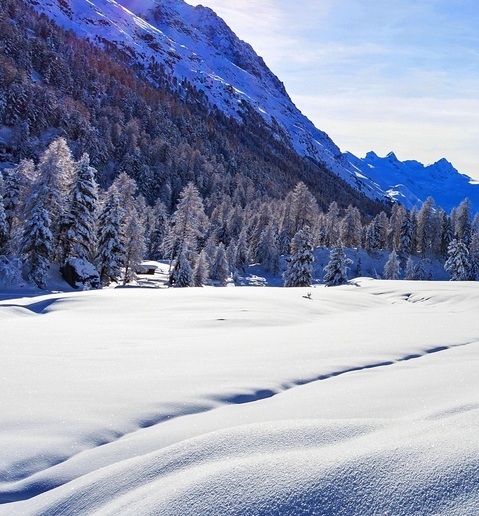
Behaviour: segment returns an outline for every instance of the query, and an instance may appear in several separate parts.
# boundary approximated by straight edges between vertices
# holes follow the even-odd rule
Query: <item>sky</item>
[[[320,129],[326,132],[341,149],[362,158],[370,149],[383,157],[392,150],[400,160],[416,159],[427,165],[445,157],[461,172],[479,180],[479,3],[474,0],[304,0],[298,4],[289,0],[204,0],[200,3],[211,8],[222,17],[239,37],[250,44],[285,85],[294,103]],[[196,0],[186,0],[193,5],[199,4]]]

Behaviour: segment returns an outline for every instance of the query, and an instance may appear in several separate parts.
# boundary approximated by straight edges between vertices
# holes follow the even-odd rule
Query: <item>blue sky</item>
[[[369,149],[382,156],[393,150],[400,160],[416,159],[427,164],[445,157],[461,172],[479,179],[479,2],[475,0],[307,0],[297,3],[285,0],[202,0],[202,4],[210,7],[222,17],[240,38],[251,44],[272,70],[284,83],[295,104],[321,129],[328,133],[343,151],[348,150],[362,158]],[[198,1],[188,0],[195,6]]]

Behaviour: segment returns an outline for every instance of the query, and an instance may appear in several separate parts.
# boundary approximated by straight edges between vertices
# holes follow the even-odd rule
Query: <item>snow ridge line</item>
[[[412,360],[424,358],[432,354],[441,353],[455,348],[468,346],[479,343],[479,339],[470,342],[448,345],[438,346],[424,350],[422,353],[412,354],[393,360],[352,367],[308,379],[303,379],[284,384],[276,391],[269,389],[259,389],[250,393],[243,393],[225,397],[213,397],[214,401],[237,405],[256,402],[275,396],[293,388],[312,383],[327,380],[351,373],[376,369],[391,366]],[[48,467],[16,481],[4,484],[5,488],[10,484],[10,489],[0,493],[0,504],[4,504],[29,499],[67,483],[64,478],[59,482],[52,479],[46,482],[44,478],[33,478],[61,464],[82,453],[82,452],[71,456],[62,461],[56,461]],[[181,411],[167,413],[163,412],[155,416],[150,416],[138,420],[138,428],[130,432],[117,432],[114,438],[108,441],[103,441],[96,446],[96,448],[115,442],[126,436],[146,428],[158,425],[179,417],[183,417],[211,411],[217,408],[210,405],[193,405],[182,407]]]
[[[276,391],[265,389],[261,389],[252,393],[235,395],[224,398],[216,398],[216,400],[232,404],[241,404],[254,402],[269,398],[296,387],[330,379],[350,373],[380,368],[390,366],[412,360],[423,358],[429,355],[446,351],[454,348],[467,346],[479,343],[479,339],[473,341],[464,343],[440,346],[424,350],[422,353],[412,354],[393,360],[375,363],[362,366],[356,366],[311,378],[298,380],[283,385],[280,390]]]

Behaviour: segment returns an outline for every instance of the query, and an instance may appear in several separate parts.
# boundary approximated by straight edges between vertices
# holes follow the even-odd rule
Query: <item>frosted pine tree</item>
[[[38,172],[38,177],[33,186],[32,193],[27,203],[27,209],[30,213],[33,206],[40,204],[47,211],[51,224],[51,229],[54,241],[54,258],[61,258],[61,249],[57,246],[59,235],[59,225],[64,216],[66,205],[66,201],[72,185],[74,176],[74,163],[67,143],[64,138],[58,138],[51,143],[41,157],[37,168]]]
[[[415,268],[413,260],[411,256],[409,256],[406,263],[405,275],[405,279],[408,280],[414,280],[415,278]]]
[[[224,246],[221,242],[217,248],[215,260],[212,267],[210,271],[210,277],[215,280],[219,281],[222,286],[226,286],[228,278],[230,273],[229,266]]]
[[[20,251],[23,257],[26,270],[26,277],[27,281],[34,283],[40,288],[45,289],[47,276],[53,251],[53,236],[50,229],[51,223],[48,212],[41,205],[37,205],[32,210],[24,228]]]
[[[193,271],[192,280],[193,278],[193,286],[197,287],[201,287],[207,282],[209,274],[209,267],[205,252],[203,249],[198,256]]]
[[[313,252],[313,238],[309,226],[305,226],[295,234],[291,243],[291,254],[287,261],[287,270],[283,273],[284,287],[306,287],[311,285],[313,267],[312,264],[314,260]]]
[[[350,204],[346,210],[345,215],[340,224],[340,231],[341,239],[345,246],[352,248],[360,246],[361,236],[361,219],[359,210],[351,205]]]
[[[7,254],[7,246],[9,238],[8,235],[7,221],[5,211],[3,197],[2,193],[3,189],[3,183],[2,176],[0,173],[0,255],[3,255]]]
[[[144,258],[146,247],[145,240],[142,228],[143,225],[141,219],[138,214],[132,213],[129,218],[125,227],[123,240],[125,252],[123,261],[124,269],[124,276],[123,285],[124,285],[136,279],[137,277],[136,273],[138,266]]]
[[[164,240],[163,246],[166,256],[170,259],[171,281],[176,282],[178,268],[180,267],[179,260],[180,255],[183,255],[183,259],[189,262],[190,270],[196,259],[200,240],[206,232],[208,220],[205,214],[202,200],[196,187],[190,182],[181,193],[177,208],[171,219],[167,234]]]
[[[465,281],[470,279],[472,266],[471,263],[468,250],[466,246],[463,242],[453,239],[448,248],[448,258],[443,268],[451,274],[450,281]]]
[[[261,263],[264,267],[266,272],[270,272],[274,275],[278,274],[279,270],[279,251],[277,243],[277,237],[276,232],[273,226],[269,225],[263,229],[260,237],[256,254],[257,262]]]
[[[385,279],[392,280],[396,280],[399,278],[400,270],[400,263],[396,253],[397,252],[393,250],[390,254],[388,260],[385,265],[384,270],[384,275]]]
[[[121,270],[124,260],[125,250],[121,240],[121,229],[120,212],[118,192],[113,185],[108,191],[108,195],[98,219],[99,234],[98,237],[98,247],[95,262],[102,284],[107,285],[111,282],[118,282],[121,275]]]
[[[18,254],[21,240],[25,215],[25,204],[30,192],[36,173],[33,161],[29,160],[22,160],[18,165],[4,172],[3,198],[9,243],[9,253],[13,255]]]
[[[424,260],[419,260],[414,269],[413,278],[415,280],[422,281],[426,279],[426,272],[424,266]]]
[[[69,209],[64,220],[65,222],[63,237],[64,259],[71,257],[81,258],[87,261],[92,261],[95,242],[95,228],[98,206],[97,186],[95,180],[96,170],[89,165],[89,159],[88,155],[84,154],[76,167],[76,177],[70,197],[70,204]]]
[[[323,278],[326,286],[335,286],[347,283],[348,279],[348,272],[349,268],[348,266],[353,261],[346,257],[342,247],[342,243],[339,239],[331,249],[329,262],[324,268],[325,274]]]
[[[234,269],[244,274],[249,264],[250,255],[247,240],[247,233],[245,228],[240,233],[238,240],[235,247]]]
[[[406,212],[402,221],[399,238],[398,256],[399,256],[403,264],[411,253],[413,249],[413,227],[410,216],[408,212]]]
[[[177,287],[188,287],[193,286],[193,272],[189,261],[186,257],[185,253],[182,251],[176,260],[173,268],[170,273],[170,284]]]

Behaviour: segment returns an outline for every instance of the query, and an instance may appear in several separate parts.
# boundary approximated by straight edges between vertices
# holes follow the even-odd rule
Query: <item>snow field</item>
[[[477,514],[479,510],[477,431],[479,420],[478,369],[479,361],[478,284],[470,282],[429,282],[381,281],[362,278],[342,287],[161,289],[129,288],[4,299],[0,304],[2,334],[0,387],[0,479],[1,514],[390,514]]]

